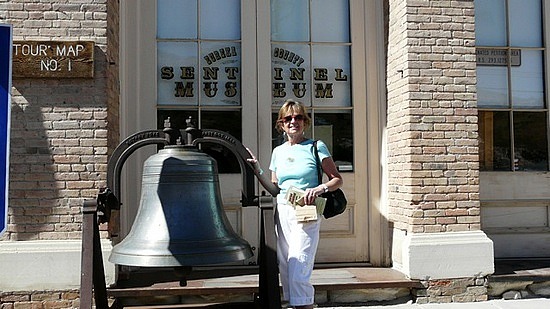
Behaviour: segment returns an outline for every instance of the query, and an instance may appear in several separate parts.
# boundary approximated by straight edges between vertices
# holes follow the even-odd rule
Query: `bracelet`
[[[322,183],[321,186],[323,187],[324,191],[324,193],[328,192],[329,190],[328,186],[326,184]]]

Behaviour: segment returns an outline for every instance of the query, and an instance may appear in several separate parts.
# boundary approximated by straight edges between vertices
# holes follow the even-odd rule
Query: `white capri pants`
[[[277,207],[276,229],[277,233],[277,248],[278,264],[283,291],[283,298],[292,306],[297,306],[313,304],[315,291],[313,286],[310,281],[319,240],[319,232],[322,219],[320,215],[317,221],[303,222],[297,222],[294,208],[279,200]]]

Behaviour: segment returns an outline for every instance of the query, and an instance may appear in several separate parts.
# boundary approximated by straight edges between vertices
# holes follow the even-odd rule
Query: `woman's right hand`
[[[260,166],[259,162],[256,158],[252,152],[249,148],[245,147],[249,154],[250,154],[251,158],[246,159],[247,161],[247,162],[251,163],[255,172],[261,175],[262,173],[263,175],[263,171]]]
[[[250,154],[251,158],[248,158],[247,161],[252,164],[253,168],[254,168],[255,172],[262,174],[262,171],[259,163],[257,159],[250,149],[246,147],[245,147],[249,154]]]
[[[269,178],[265,177],[264,173],[260,166],[259,162],[255,156],[249,148],[245,147],[245,148],[250,155],[250,157],[245,160],[250,163],[253,167],[254,171],[260,182],[270,193],[274,198],[278,194],[280,190],[277,185],[276,175],[273,172],[271,182],[270,182]],[[275,181],[272,180],[275,176]]]
[[[248,158],[247,161],[253,164],[259,163],[258,162],[258,161],[255,156],[252,152],[248,147],[245,147],[245,148],[249,154],[250,154],[251,158]]]

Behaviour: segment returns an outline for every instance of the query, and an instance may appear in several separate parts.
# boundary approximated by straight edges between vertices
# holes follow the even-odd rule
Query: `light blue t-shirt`
[[[292,146],[287,143],[278,146],[273,150],[269,169],[277,174],[278,181],[278,185],[281,190],[279,194],[285,196],[288,188],[292,186],[302,189],[310,188],[319,185],[318,181],[317,166],[313,146],[313,140],[309,139]],[[330,157],[326,144],[319,140],[317,143],[319,157],[321,161],[325,158]]]

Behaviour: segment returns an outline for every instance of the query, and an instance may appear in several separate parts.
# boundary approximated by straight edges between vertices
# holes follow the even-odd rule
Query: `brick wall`
[[[442,232],[480,230],[478,152],[477,127],[474,16],[473,0],[456,1],[400,0],[388,0],[388,56],[387,60],[388,88],[388,139],[389,205],[390,217],[396,228],[413,232]]]
[[[0,2],[0,22],[13,24],[14,41],[42,40],[47,41],[95,41],[94,62],[94,78],[88,79],[69,78],[65,79],[33,79],[13,78],[12,113],[8,228],[1,240],[20,240],[79,239],[81,228],[81,210],[83,199],[96,197],[99,188],[105,185],[108,147],[108,98],[114,101],[115,95],[109,95],[113,90],[108,88],[109,66],[107,59],[107,0],[84,1],[70,0],[12,0]]]

